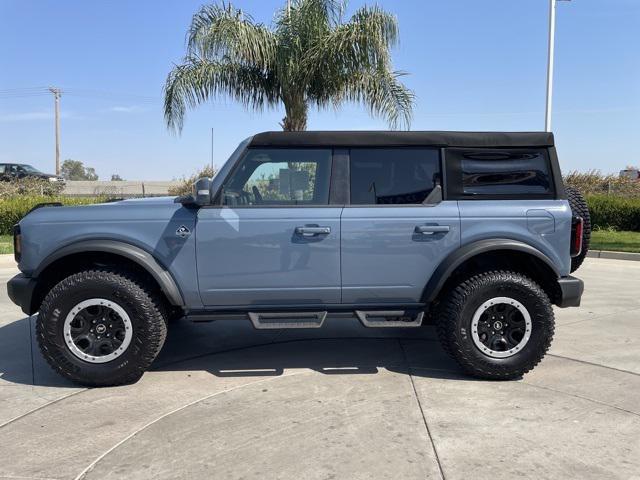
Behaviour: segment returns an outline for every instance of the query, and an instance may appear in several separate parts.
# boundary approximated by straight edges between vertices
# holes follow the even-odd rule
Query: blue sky
[[[161,107],[162,87],[169,69],[183,57],[186,28],[202,0],[165,0],[107,1],[61,0],[54,1],[0,0],[0,91],[54,85],[62,88],[62,159],[72,158],[94,167],[105,180],[114,172],[127,179],[169,179],[187,175],[210,161],[210,130],[215,132],[214,163],[222,164],[240,140],[258,131],[278,129],[283,109],[257,113],[248,112],[224,98],[188,113],[182,136],[171,135],[164,126]],[[399,17],[400,44],[394,51],[394,68],[410,72],[404,82],[417,93],[413,130],[543,130],[544,114],[547,19],[547,0],[380,0],[376,2]],[[575,0],[558,4],[556,66],[553,126],[563,170],[599,169],[614,173],[628,164],[640,164],[640,0]],[[26,162],[50,173],[54,169],[53,102],[51,95],[17,96],[13,93],[0,95],[0,161]],[[311,111],[308,129],[385,129],[384,121],[370,118],[363,108],[346,106],[338,111]],[[284,0],[236,0],[232,2],[252,14],[255,19],[268,24]],[[362,4],[374,2],[350,1],[347,16]]]

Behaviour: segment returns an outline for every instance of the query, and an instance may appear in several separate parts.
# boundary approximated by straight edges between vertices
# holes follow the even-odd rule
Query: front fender
[[[37,278],[46,268],[54,262],[66,256],[78,253],[93,252],[101,252],[114,254],[122,256],[136,263],[146,270],[156,281],[171,304],[175,306],[184,306],[185,304],[182,293],[170,272],[159,263],[152,254],[136,246],[121,241],[111,240],[86,240],[74,243],[61,248],[46,257],[38,266],[34,271],[32,276]]]

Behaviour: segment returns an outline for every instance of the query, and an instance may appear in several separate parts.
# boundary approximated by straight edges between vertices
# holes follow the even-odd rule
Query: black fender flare
[[[509,239],[485,239],[464,245],[447,256],[438,266],[427,283],[423,292],[423,302],[429,303],[435,300],[447,280],[456,269],[466,261],[480,254],[492,251],[503,251],[508,250],[522,252],[533,256],[540,260],[553,271],[556,277],[560,278],[560,273],[558,269],[551,259],[538,249],[530,245],[520,241]]]
[[[85,240],[67,245],[52,253],[43,260],[34,272],[32,276],[37,278],[47,267],[57,260],[76,253],[95,252],[101,252],[119,255],[128,259],[134,262],[147,271],[156,281],[167,298],[170,304],[176,306],[184,306],[184,300],[182,294],[170,272],[160,264],[152,254],[136,246],[122,241],[110,240]]]

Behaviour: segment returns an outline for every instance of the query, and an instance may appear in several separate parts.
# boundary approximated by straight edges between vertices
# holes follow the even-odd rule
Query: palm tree
[[[164,115],[169,128],[178,131],[182,129],[186,110],[223,94],[241,103],[247,108],[259,111],[284,104],[285,114],[280,126],[285,130],[306,130],[309,106],[338,108],[343,102],[354,102],[367,106],[372,115],[386,118],[391,128],[409,128],[414,95],[399,80],[404,72],[392,71],[390,49],[397,42],[398,30],[396,17],[377,7],[362,7],[345,23],[342,16],[347,0],[291,0],[289,6],[277,12],[273,28],[254,22],[250,16],[229,4],[203,6],[194,16],[187,37],[187,53],[182,64],[176,65],[168,76],[165,87]]]

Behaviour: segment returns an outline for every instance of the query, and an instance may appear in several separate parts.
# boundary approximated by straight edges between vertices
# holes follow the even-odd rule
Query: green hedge
[[[623,231],[633,231],[640,232],[640,198],[624,198],[616,196],[598,195],[587,196],[587,201],[590,212],[592,225],[597,228],[611,228]]]
[[[60,202],[66,205],[83,205],[104,202],[107,197],[67,197],[45,196],[34,196],[17,196],[5,198],[0,198],[0,235],[5,234],[12,234],[12,227],[32,208],[39,203],[50,202]]]
[[[63,182],[51,182],[47,179],[43,179],[27,177],[28,178],[6,181],[0,181],[0,199],[12,198],[26,195],[29,196],[59,196],[64,188]]]

